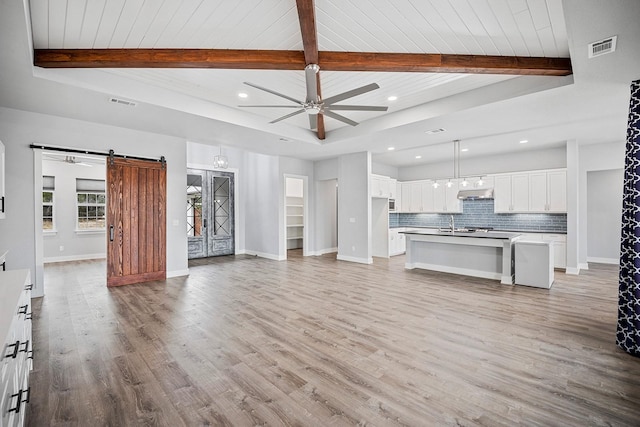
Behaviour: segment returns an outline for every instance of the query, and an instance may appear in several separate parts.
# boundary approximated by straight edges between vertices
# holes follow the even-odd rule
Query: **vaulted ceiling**
[[[294,0],[187,0],[180,2],[152,2],[141,0],[30,0],[28,7],[36,66],[51,49],[82,49],[84,53],[106,48],[112,62],[118,49],[127,49],[117,63],[73,64],[78,69],[34,67],[34,77],[104,94],[104,107],[129,109],[128,115],[144,114],[147,105],[208,120],[221,136],[185,131],[185,137],[199,142],[233,144],[232,132],[237,134],[238,145],[261,152],[319,159],[346,152],[368,150],[379,154],[380,161],[397,165],[413,163],[413,150],[455,139],[501,140],[500,136],[543,127],[556,127],[556,137],[540,131],[540,146],[558,144],[567,138],[564,124],[552,107],[549,115],[537,109],[530,114],[536,124],[513,115],[514,106],[527,105],[526,98],[544,103],[549,93],[559,93],[574,85],[574,76],[561,77],[519,74],[551,74],[540,70],[505,74],[475,66],[487,64],[486,57],[569,58],[571,41],[561,0],[407,0],[390,2],[370,0],[316,0],[313,8],[319,55],[321,90],[324,98],[375,82],[381,88],[350,99],[348,104],[389,106],[388,112],[346,111],[343,115],[360,123],[356,128],[326,117],[326,139],[321,143],[311,131],[305,113],[274,124],[268,122],[292,111],[278,108],[239,108],[242,104],[261,105],[283,104],[282,98],[243,84],[249,82],[304,101],[305,93],[304,70],[289,55],[307,53],[305,22]],[[355,55],[397,54],[405,62],[414,53],[429,60],[453,58],[466,61],[456,69],[444,68],[445,72],[403,71],[337,71],[344,62],[356,70]],[[289,63],[276,69],[219,68],[206,64],[220,59],[198,56],[194,62],[178,64],[176,57],[161,56],[168,49],[196,49],[213,54],[235,52],[269,52],[268,59]],[[156,54],[161,67],[135,68],[134,54]],[[137,102],[136,108],[108,104],[111,96]],[[426,137],[424,131],[442,127],[447,131],[440,134]],[[360,64],[383,64],[381,56],[373,56]],[[390,142],[397,146],[394,154],[383,154]],[[346,61],[330,61],[332,55],[346,54]],[[499,120],[495,112],[506,114],[507,124]],[[486,150],[501,150],[498,144]],[[490,116],[496,122],[487,127]],[[71,58],[61,55],[63,63]]]

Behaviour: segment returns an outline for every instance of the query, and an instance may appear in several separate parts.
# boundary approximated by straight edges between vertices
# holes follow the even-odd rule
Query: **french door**
[[[188,259],[234,254],[235,250],[234,241],[234,174],[226,172],[188,169],[187,178],[187,219]]]
[[[159,162],[117,158],[107,161],[107,286],[116,286],[155,280],[162,280],[166,278],[166,165]]]

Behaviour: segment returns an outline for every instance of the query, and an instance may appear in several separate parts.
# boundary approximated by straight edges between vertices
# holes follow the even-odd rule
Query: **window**
[[[76,181],[77,218],[77,230],[104,230],[106,221],[105,214],[106,199],[105,192],[105,180],[78,179]]]
[[[43,176],[43,181],[42,202],[43,212],[42,216],[43,220],[43,231],[55,231],[54,212],[54,199],[55,181],[55,177],[51,176]]]

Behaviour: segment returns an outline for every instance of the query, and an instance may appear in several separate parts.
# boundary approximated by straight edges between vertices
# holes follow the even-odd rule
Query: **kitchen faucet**
[[[450,227],[452,233],[453,233],[455,229],[454,224],[454,216],[452,215],[450,215],[449,227]]]

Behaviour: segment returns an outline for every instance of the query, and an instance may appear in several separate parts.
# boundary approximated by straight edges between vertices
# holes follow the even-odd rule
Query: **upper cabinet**
[[[0,143],[0,219],[4,219],[5,217],[6,202],[5,197],[5,148],[1,141]]]
[[[390,190],[390,179],[391,178],[377,175],[371,175],[371,197],[378,198],[389,198]]]
[[[421,213],[457,213],[462,212],[462,203],[457,199],[458,187],[458,180],[451,180],[451,185],[448,185],[449,180],[437,180],[437,186],[434,186],[434,181],[416,181],[400,183],[399,185],[401,193],[401,204],[398,212]]]
[[[496,213],[516,213],[520,212],[539,213],[566,213],[566,170],[558,170],[540,171],[525,173],[498,175],[494,177],[494,209]]]
[[[399,194],[398,190],[397,181],[396,179],[390,178],[389,181],[389,199],[393,199],[396,200],[399,198]]]
[[[494,177],[494,211],[497,213],[506,213],[529,212],[529,175],[525,173],[523,174],[501,175]]]
[[[557,170],[555,171],[542,171],[529,174],[529,212],[546,212],[551,213],[566,212],[566,170]]]

